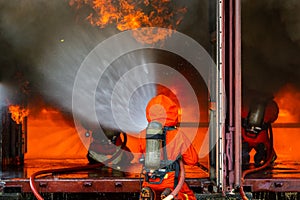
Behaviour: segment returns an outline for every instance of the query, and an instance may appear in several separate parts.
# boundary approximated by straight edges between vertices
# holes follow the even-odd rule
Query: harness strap
[[[156,134],[154,135],[150,134],[146,134],[146,139],[158,139],[163,140],[166,138],[162,135],[164,134]]]
[[[174,126],[164,126],[163,131],[163,135],[164,139],[162,140],[163,156],[163,160],[166,161],[168,160],[166,148],[165,145],[166,147],[166,137],[167,131],[171,130],[175,130],[177,128]]]
[[[179,178],[180,165],[179,167],[179,165],[178,158],[175,162],[175,174],[174,183],[174,187],[175,189],[178,184]]]
[[[163,160],[166,161],[168,160],[167,156],[166,145],[166,141],[167,127],[164,127],[163,130],[163,135],[164,139],[162,141],[163,155]]]

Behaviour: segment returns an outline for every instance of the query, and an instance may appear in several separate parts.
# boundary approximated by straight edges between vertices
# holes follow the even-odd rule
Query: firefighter
[[[187,165],[198,165],[198,155],[190,141],[183,132],[179,130],[176,126],[178,122],[178,107],[171,99],[164,95],[158,95],[150,100],[146,108],[146,117],[149,123],[148,128],[141,132],[139,149],[143,156],[142,160],[146,161],[145,156],[151,156],[147,150],[148,140],[147,136],[150,124],[156,123],[155,126],[160,124],[162,128],[162,143],[164,143],[159,150],[160,154],[159,160],[166,165],[160,165],[162,167],[153,172],[149,173],[146,168],[145,178],[142,185],[142,190],[140,195],[140,199],[160,199],[165,197],[176,188],[179,180],[185,177],[179,177],[178,159],[182,159],[182,162]],[[196,199],[194,194],[185,181],[184,183],[175,199]],[[156,160],[150,157],[149,162]],[[155,143],[155,138],[151,138]],[[144,161],[144,166],[146,166]]]
[[[102,129],[102,130],[104,134],[103,136],[100,132],[100,127],[98,130],[94,130],[92,133],[92,139],[93,139],[89,147],[88,153],[87,154],[87,158],[90,164],[94,164],[99,162],[103,163],[104,162],[109,158],[118,153],[121,153],[113,160],[108,164],[118,169],[120,169],[125,167],[128,166],[133,159],[134,157],[130,150],[126,145],[126,134],[122,134],[124,135],[124,141],[122,141],[121,134],[121,132],[119,131],[114,130],[105,128],[106,129]]]
[[[259,167],[265,164],[269,159],[271,164],[275,161],[277,157],[273,145],[273,140],[272,123],[275,122],[278,116],[279,110],[277,103],[273,99],[269,100],[262,100],[254,101],[249,105],[244,105],[242,108],[242,141],[243,139],[242,148],[242,158],[243,168],[246,169],[250,166],[250,152],[253,148],[256,151],[254,157],[254,163],[255,167]]]

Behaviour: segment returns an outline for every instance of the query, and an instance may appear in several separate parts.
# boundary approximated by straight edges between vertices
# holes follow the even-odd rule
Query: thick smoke
[[[74,77],[80,64],[88,53],[102,40],[117,32],[113,27],[102,29],[90,26],[84,18],[88,12],[76,12],[68,5],[68,1],[62,0],[41,0],[37,1],[29,0],[12,0],[8,1],[0,0],[0,45],[1,49],[0,60],[1,64],[0,73],[1,85],[5,84],[5,92],[7,98],[0,97],[2,102],[9,99],[9,103],[18,103],[27,97],[34,97],[40,95],[50,104],[58,105],[66,110],[70,109],[71,95]],[[300,17],[298,13],[300,2],[296,0],[287,1],[283,0],[254,1],[248,0],[242,0],[242,55],[243,85],[245,90],[258,90],[271,96],[287,83],[291,83],[299,88],[300,67]],[[188,11],[179,29],[197,40],[209,50],[209,27],[207,22],[209,15],[208,11],[210,4],[206,1],[188,1]]]
[[[300,6],[300,2],[296,0],[285,1],[281,0],[282,5],[282,9],[280,11],[281,16],[281,20],[285,23],[285,27],[283,27],[287,30],[289,38],[294,42],[296,42],[300,47],[300,17],[299,12]]]
[[[108,36],[109,30],[100,32],[99,30],[91,26],[71,9],[67,1],[61,0],[55,0],[51,1],[43,0],[36,1],[28,0],[20,1],[16,0],[6,1],[2,0],[0,3],[0,30],[1,52],[0,57],[1,67],[0,76],[2,84],[6,84],[6,88],[10,88],[9,92],[6,92],[8,103],[32,102],[36,103],[35,98],[40,96],[49,105],[70,110],[71,106],[71,95],[74,77],[81,62],[91,49],[102,40]],[[27,84],[28,91],[23,91],[24,86],[21,84]],[[24,98],[20,98],[23,94]]]
[[[243,80],[243,84],[245,91],[245,95],[247,90],[255,90],[268,96],[274,95],[281,88],[288,83],[292,84],[300,89],[300,16],[298,11],[300,7],[300,1],[295,0],[289,1],[280,0],[282,1],[270,0],[260,1],[242,0],[242,58]]]
[[[72,106],[72,93],[75,77],[82,62],[93,48],[105,39],[119,32],[115,27],[111,26],[102,29],[91,26],[85,18],[90,12],[89,8],[81,8],[80,10],[70,7],[67,0],[41,0],[37,1],[31,0],[22,0],[24,1],[12,0],[8,1],[0,0],[0,43],[2,52],[0,55],[1,68],[0,73],[0,81],[6,84],[6,88],[10,88],[10,92],[6,92],[6,99],[9,99],[9,103],[34,105],[31,109],[35,109],[39,105],[41,100],[50,105],[66,112],[71,112]],[[207,21],[208,15],[207,13],[208,5],[207,1],[188,1],[188,11],[178,30],[185,32],[196,40],[201,42],[208,48],[209,39]],[[201,29],[197,28],[201,20]],[[180,0],[176,2],[180,5]]]

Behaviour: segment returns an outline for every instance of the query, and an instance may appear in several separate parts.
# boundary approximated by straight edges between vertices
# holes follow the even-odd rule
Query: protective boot
[[[267,149],[264,143],[259,143],[255,149],[256,151],[256,155],[255,153],[254,158],[255,166],[257,167],[261,166],[266,162],[267,156]]]
[[[155,200],[155,195],[151,188],[147,187],[146,187],[142,188],[142,189],[140,193],[140,199],[138,200]]]
[[[170,188],[166,188],[161,194],[161,199],[162,199],[166,198],[170,193],[171,195],[171,191],[172,192]]]

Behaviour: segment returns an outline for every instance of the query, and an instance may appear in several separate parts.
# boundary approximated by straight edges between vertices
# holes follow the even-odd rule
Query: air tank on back
[[[153,121],[149,123],[147,128],[146,131],[146,149],[145,164],[145,168],[151,172],[156,170],[160,168],[161,153],[162,143],[162,139],[161,139],[163,135],[162,124],[158,122],[154,121]]]

